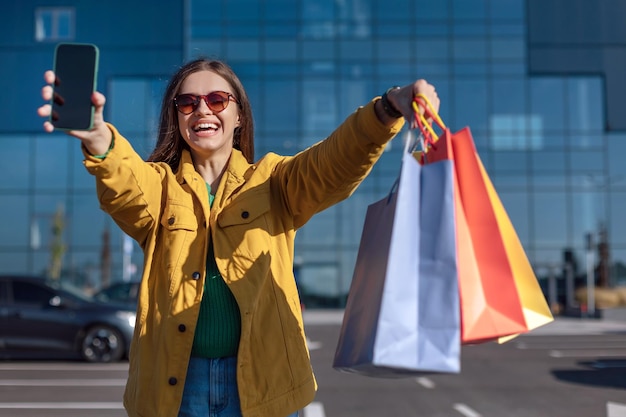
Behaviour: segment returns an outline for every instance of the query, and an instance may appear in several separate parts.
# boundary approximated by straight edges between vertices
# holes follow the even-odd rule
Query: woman
[[[96,111],[92,130],[68,132],[81,141],[87,170],[94,175],[101,207],[144,249],[144,265],[124,403],[129,416],[221,416],[270,417],[294,415],[314,399],[316,384],[309,360],[298,295],[293,274],[294,242],[296,231],[316,213],[348,197],[371,170],[386,145],[403,126],[403,116],[411,121],[413,96],[423,92],[438,110],[439,101],[433,86],[423,80],[389,91],[357,110],[325,140],[294,156],[281,156],[270,153],[254,163],[252,111],[245,90],[234,72],[223,62],[198,59],[183,66],[170,80],[163,100],[157,145],[146,163],[116,129],[102,119],[105,97],[96,91],[92,98]],[[47,70],[42,95],[45,100],[51,100],[54,73]],[[38,110],[41,117],[50,117],[49,103]],[[46,120],[44,129],[50,133],[54,127]]]

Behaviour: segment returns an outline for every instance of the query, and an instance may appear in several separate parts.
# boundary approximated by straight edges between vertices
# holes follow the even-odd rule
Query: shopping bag
[[[472,135],[468,126],[453,134],[437,115],[432,118],[444,130],[441,136],[433,138],[433,130],[425,128],[425,117],[416,119],[420,128],[429,139],[430,146],[421,161],[427,164],[443,160],[454,161],[455,172],[454,176],[456,209],[457,238],[461,311],[461,343],[477,343],[497,339],[502,342],[550,322],[553,318],[543,293],[512,224],[476,151]],[[423,98],[418,98],[418,102],[430,110],[425,113],[433,115],[433,110]]]
[[[460,317],[456,254],[453,188],[453,169],[450,160],[421,166],[411,152],[408,139],[403,155],[400,174],[389,195],[368,207],[333,364],[334,369],[370,376],[381,377],[405,376],[432,372],[455,373],[460,372]]]

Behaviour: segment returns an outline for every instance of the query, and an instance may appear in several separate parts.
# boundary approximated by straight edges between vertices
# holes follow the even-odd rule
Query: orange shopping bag
[[[427,164],[442,160],[453,160],[455,169],[455,214],[457,237],[457,251],[459,274],[459,287],[461,303],[461,339],[464,344],[477,343],[497,339],[502,342],[512,337],[551,322],[553,318],[529,261],[510,220],[477,153],[469,126],[453,133],[446,127],[423,96],[416,98],[416,103],[426,108],[426,112],[444,131],[439,138],[424,117],[416,111],[416,119],[426,141],[422,162]]]

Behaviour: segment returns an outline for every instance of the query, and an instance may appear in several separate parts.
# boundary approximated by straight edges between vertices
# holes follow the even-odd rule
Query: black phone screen
[[[98,50],[95,45],[87,44],[58,44],[55,50],[54,71],[56,76],[50,120],[56,129],[69,130],[87,130],[92,128],[94,107],[91,101],[92,94],[95,90],[98,66]]]

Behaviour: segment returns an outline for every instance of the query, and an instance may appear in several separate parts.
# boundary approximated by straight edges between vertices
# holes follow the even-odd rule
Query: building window
[[[37,8],[35,12],[35,38],[37,42],[66,41],[74,39],[75,13],[74,8],[70,7],[46,7],[42,8]]]

